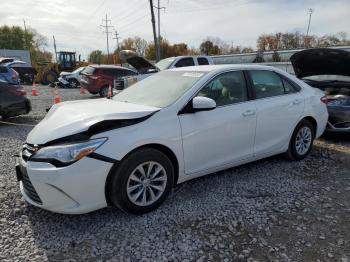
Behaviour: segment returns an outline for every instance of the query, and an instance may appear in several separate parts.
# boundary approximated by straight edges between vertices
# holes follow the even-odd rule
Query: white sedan
[[[26,201],[38,207],[56,212],[74,214],[85,213],[112,205],[130,213],[141,214],[155,209],[162,203],[175,185],[194,178],[273,155],[284,153],[291,159],[298,160],[305,158],[312,148],[313,140],[322,134],[326,126],[328,115],[323,93],[283,71],[268,66],[228,65],[212,65],[208,66],[179,68],[160,72],[123,91],[111,99],[102,99],[65,102],[53,106],[44,119],[30,132],[18,159],[16,169],[21,191]]]

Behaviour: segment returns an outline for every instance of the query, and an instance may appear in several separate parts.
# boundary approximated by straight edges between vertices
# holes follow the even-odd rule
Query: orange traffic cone
[[[111,85],[109,85],[109,89],[108,92],[107,97],[110,98],[114,95],[112,93],[112,89]]]
[[[35,82],[33,82],[32,93],[31,91],[32,96],[38,96],[38,92],[35,86]]]
[[[58,88],[55,88],[54,95],[54,99],[53,103],[56,104],[60,103],[61,102],[61,98],[57,89]]]
[[[81,85],[80,90],[80,94],[85,94],[85,90]]]

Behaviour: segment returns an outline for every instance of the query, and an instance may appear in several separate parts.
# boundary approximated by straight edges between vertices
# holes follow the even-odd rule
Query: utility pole
[[[24,29],[25,37],[24,35],[25,39],[25,44],[27,49],[29,50],[29,46],[28,42],[27,33],[26,23],[24,19],[23,18],[24,25]]]
[[[119,52],[120,51],[119,40],[120,39],[119,34],[116,30],[115,32],[115,37],[112,39],[116,39],[117,43],[117,51]]]
[[[308,11],[309,17],[307,30],[306,37],[308,37],[310,26],[312,14],[313,14],[314,10],[313,8],[309,8]]]
[[[158,48],[159,53],[158,56],[159,54],[159,59],[161,59],[161,39],[160,24],[160,13],[161,9],[167,9],[164,7],[160,7],[160,0],[158,0],[158,5],[153,7],[156,8],[158,12],[158,42],[159,50]]]
[[[160,54],[159,50],[159,46],[157,40],[155,24],[155,19],[153,7],[154,7],[153,4],[153,0],[149,0],[151,12],[151,19],[153,32],[154,40],[156,55],[156,61],[158,62],[160,59],[159,52]]]
[[[53,34],[54,51],[55,52],[56,64],[58,61],[57,55],[57,51],[55,37]]]
[[[111,63],[110,62],[109,53],[109,35],[111,32],[109,31],[109,28],[113,27],[110,24],[111,22],[112,21],[107,18],[107,14],[106,13],[105,19],[102,19],[102,23],[105,23],[99,26],[104,27],[105,31],[103,32],[106,33],[106,37],[107,53],[107,64]]]

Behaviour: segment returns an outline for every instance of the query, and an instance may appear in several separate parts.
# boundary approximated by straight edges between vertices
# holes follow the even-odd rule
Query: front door
[[[248,95],[246,82],[243,72],[239,71],[233,71],[224,73],[216,77],[202,88],[197,95],[211,98],[216,101],[217,107],[210,111],[204,111],[192,113],[179,114],[182,134],[185,168],[185,173],[190,174],[195,173],[230,164],[252,156],[253,152],[254,139],[256,122],[256,110],[254,101],[248,101]]]

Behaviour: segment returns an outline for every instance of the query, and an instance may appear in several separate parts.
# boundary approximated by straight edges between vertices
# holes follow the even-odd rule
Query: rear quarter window
[[[96,69],[96,68],[89,66],[85,68],[82,72],[83,74],[87,74],[90,75],[94,74],[94,73]]]
[[[0,67],[0,73],[8,73],[8,69],[5,67]]]

